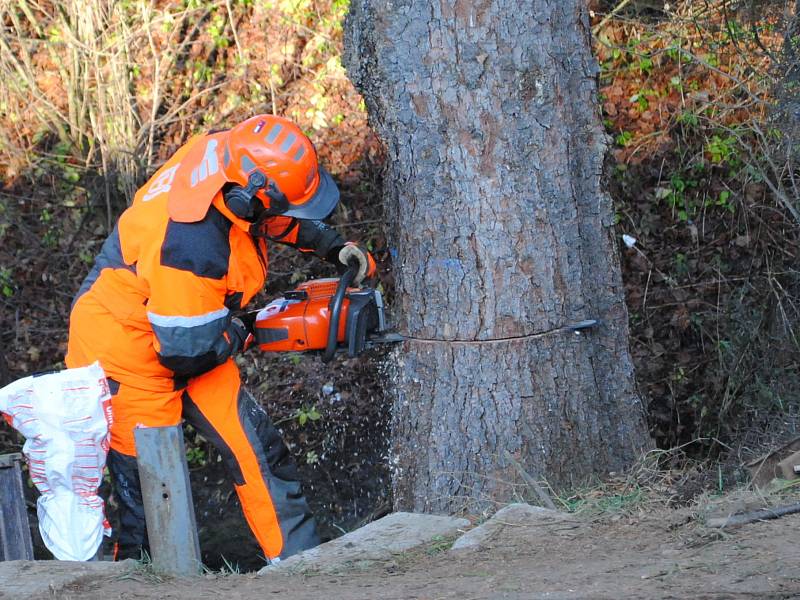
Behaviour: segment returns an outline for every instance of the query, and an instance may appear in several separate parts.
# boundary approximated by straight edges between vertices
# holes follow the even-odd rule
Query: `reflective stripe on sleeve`
[[[160,343],[161,347],[159,354],[163,356],[190,357],[199,356],[215,349],[217,343],[230,322],[230,312],[227,307],[201,315],[195,316],[166,316],[148,312],[147,316]]]
[[[229,314],[229,309],[225,307],[221,309],[197,316],[167,316],[161,315],[151,312],[147,312],[148,319],[151,324],[161,327],[198,327],[225,317]]]

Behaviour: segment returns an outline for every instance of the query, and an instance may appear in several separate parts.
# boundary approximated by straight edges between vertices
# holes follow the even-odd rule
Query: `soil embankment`
[[[162,580],[144,570],[124,577],[109,577],[85,582],[56,594],[61,599],[91,600],[155,598],[197,600],[219,597],[253,599],[283,594],[298,600],[322,598],[359,599],[436,599],[627,598],[796,598],[800,596],[800,552],[795,541],[800,515],[723,531],[704,527],[698,508],[644,510],[636,515],[575,516],[538,523],[509,524],[493,534],[480,550],[450,551],[450,540],[441,540],[365,568],[322,574],[271,574],[266,576],[209,574],[198,580]]]

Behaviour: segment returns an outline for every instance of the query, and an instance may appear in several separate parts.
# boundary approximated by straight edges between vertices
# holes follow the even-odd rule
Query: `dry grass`
[[[29,0],[7,1],[3,3],[0,19],[6,24],[0,36],[0,75],[6,83],[0,92],[9,120],[17,126],[11,136],[6,130],[2,150],[9,160],[13,171],[27,167],[33,162],[36,143],[50,132],[56,136],[63,152],[84,159],[86,166],[99,162],[105,175],[117,175],[122,192],[130,196],[140,176],[142,165],[140,160],[141,148],[137,135],[142,128],[131,91],[129,74],[133,66],[130,50],[138,44],[131,28],[149,24],[130,22],[123,13],[120,3],[74,0],[56,4],[35,3]],[[107,186],[106,195],[110,217],[111,189]]]
[[[365,149],[366,129],[346,149],[336,131],[342,120],[356,116],[350,126],[364,127],[366,118],[338,60],[342,18],[348,4],[339,0],[182,0],[131,0],[116,2],[101,0],[0,0],[0,75],[5,83],[0,89],[0,162],[7,183],[26,176],[33,184],[42,174],[51,172],[54,161],[71,165],[67,180],[76,184],[88,172],[100,172],[109,223],[153,170],[192,133],[224,126],[257,112],[279,112],[296,120],[305,128],[337,140],[336,158],[330,168],[336,173],[353,164]]]

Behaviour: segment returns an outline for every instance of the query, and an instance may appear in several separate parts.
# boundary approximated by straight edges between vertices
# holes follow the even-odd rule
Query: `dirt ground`
[[[704,527],[693,515],[692,509],[673,510],[661,509],[632,516],[574,517],[567,521],[533,526],[508,526],[491,541],[492,546],[479,551],[452,552],[445,540],[360,571],[344,571],[338,574],[272,575],[264,578],[249,574],[209,574],[194,580],[163,580],[143,568],[129,576],[83,582],[57,595],[62,599],[98,600],[154,598],[169,600],[225,598],[260,599],[286,594],[294,600],[326,598],[347,599],[458,599],[675,598],[800,598],[800,550],[797,543],[800,514],[722,532]]]

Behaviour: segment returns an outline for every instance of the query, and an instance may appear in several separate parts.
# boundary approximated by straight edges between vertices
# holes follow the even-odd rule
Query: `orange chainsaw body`
[[[325,350],[328,343],[331,320],[331,301],[340,282],[338,278],[310,280],[271,302],[257,313],[254,323],[255,340],[260,350],[270,352]],[[378,291],[370,288],[362,289],[347,287],[341,306],[341,313],[338,319],[337,343],[348,347],[351,355],[356,355],[364,349],[365,339],[370,334],[382,330],[384,322],[382,298]]]

